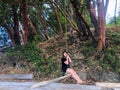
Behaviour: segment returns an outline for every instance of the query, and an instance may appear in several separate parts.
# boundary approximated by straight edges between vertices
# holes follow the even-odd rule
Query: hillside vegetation
[[[34,75],[35,80],[44,80],[54,78],[63,75],[61,71],[61,62],[62,52],[65,50],[67,50],[73,61],[74,62],[70,65],[78,72],[76,73],[81,73],[79,72],[83,71],[87,73],[87,79],[94,81],[99,81],[106,80],[103,76],[107,74],[105,73],[113,72],[114,74],[119,76],[120,72],[120,47],[120,32],[116,31],[112,32],[108,31],[106,31],[106,45],[107,45],[105,49],[97,54],[98,55],[94,56],[97,50],[97,43],[94,43],[90,40],[81,41],[76,35],[73,35],[72,37],[68,34],[61,38],[58,36],[53,37],[51,38],[47,41],[35,43],[36,42],[26,44],[25,46],[17,46],[6,51],[5,52],[2,56],[0,60],[1,64],[1,71],[0,73],[12,73],[10,74],[17,73],[33,73]]]

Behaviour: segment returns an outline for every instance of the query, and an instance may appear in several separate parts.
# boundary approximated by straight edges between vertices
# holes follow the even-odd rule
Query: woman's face
[[[63,54],[66,58],[67,54],[65,51]]]

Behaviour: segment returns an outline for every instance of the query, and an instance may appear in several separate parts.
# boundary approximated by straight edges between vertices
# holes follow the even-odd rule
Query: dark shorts
[[[69,65],[66,67],[62,67],[62,71],[65,72],[66,72],[67,69],[71,67]]]

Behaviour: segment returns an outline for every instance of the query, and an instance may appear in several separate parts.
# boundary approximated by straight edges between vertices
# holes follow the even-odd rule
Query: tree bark
[[[20,32],[21,44],[22,45],[24,45],[24,33],[25,33],[22,25],[20,21],[19,22],[19,27],[20,31],[18,32]]]
[[[79,31],[83,33],[83,36],[87,36],[86,30],[84,26],[83,25],[81,18],[81,13],[79,11],[79,6],[77,2],[73,0],[70,0],[71,3],[74,9],[75,17],[76,15],[76,20]]]
[[[59,35],[58,31],[57,33],[56,30],[53,24],[49,21],[47,21],[49,25],[52,29],[55,34]]]
[[[22,0],[22,11],[23,19],[24,31],[25,31],[24,36],[24,44],[26,44],[28,40],[29,32],[28,28],[27,15],[27,9],[26,0]]]
[[[116,15],[117,5],[117,0],[116,0],[114,13],[114,22],[115,26],[117,23],[116,19]]]
[[[44,16],[41,14],[41,18],[40,16],[44,29],[44,33],[46,40],[49,40],[48,31],[47,23]]]
[[[19,28],[18,25],[19,25],[18,22],[18,16],[17,9],[15,3],[12,5],[13,14],[13,18],[14,24],[13,28],[14,30],[14,36],[13,34],[14,38],[14,44],[19,45],[20,43]]]
[[[109,0],[106,0],[106,3],[104,7],[104,13],[106,19],[107,8],[108,9]]]
[[[66,8],[71,21],[71,22],[75,21],[73,19],[73,13],[72,6],[69,0],[66,1],[67,5],[66,7],[68,8]],[[70,34],[72,37],[73,30],[72,26],[69,27]]]
[[[69,16],[68,13],[63,9],[65,8],[62,8],[60,4],[55,2],[51,2],[54,3],[55,6],[60,10],[61,14],[65,17],[67,21],[74,30],[76,30],[80,35],[81,33],[78,29],[74,23],[74,22],[71,21]]]
[[[95,41],[96,41],[95,38],[90,30],[90,27],[89,26],[79,11],[79,10],[76,4],[78,4],[74,1],[76,0],[70,0],[75,10],[76,18],[78,23],[78,27],[80,31],[81,30],[83,34],[83,35],[87,36],[87,34],[86,29],[88,31],[88,35],[91,36],[92,40]]]
[[[106,2],[103,0],[102,1],[102,5],[104,13],[105,23],[106,21],[106,15],[109,2],[109,0],[106,0]]]
[[[36,30],[30,17],[31,16],[27,16],[28,22],[31,28],[32,28],[32,33],[33,31],[34,35],[38,35],[37,31]]]
[[[94,6],[94,1],[92,6],[91,4],[91,0],[86,0],[87,7],[90,14],[91,20],[94,26],[95,30],[95,33],[97,37],[98,35],[98,23],[96,15],[95,7]]]
[[[97,0],[98,12],[98,25],[99,29],[98,27],[99,31],[99,37],[98,48],[98,52],[102,50],[104,47],[105,49],[105,26],[104,13],[101,0]]]

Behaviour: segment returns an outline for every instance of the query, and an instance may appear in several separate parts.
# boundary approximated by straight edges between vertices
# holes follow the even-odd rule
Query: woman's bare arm
[[[69,62],[67,58],[66,57],[66,61],[64,62],[67,66],[69,63]]]
[[[64,63],[68,65],[68,64],[72,62],[70,57],[68,56],[70,55],[67,55],[66,60]]]
[[[70,63],[72,62],[72,61],[69,55],[67,56],[69,57],[67,57]]]

